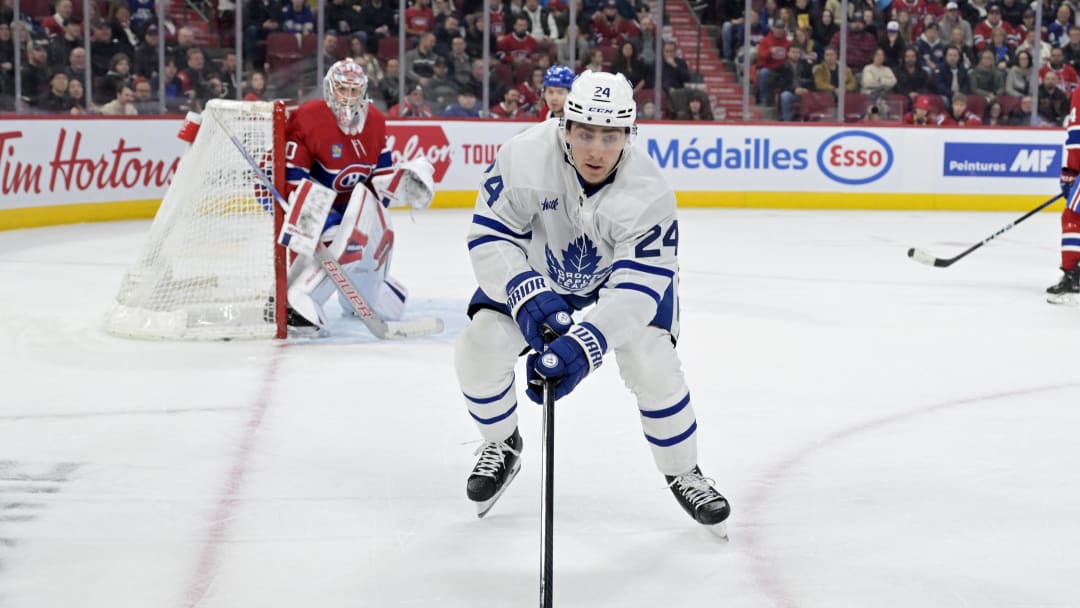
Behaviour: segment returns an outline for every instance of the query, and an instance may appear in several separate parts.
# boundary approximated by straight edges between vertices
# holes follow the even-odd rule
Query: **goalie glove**
[[[392,207],[408,205],[415,209],[421,209],[429,206],[434,196],[434,166],[424,157],[420,156],[409,161],[398,163],[393,172],[387,175],[373,178],[372,183],[378,196],[384,207]]]

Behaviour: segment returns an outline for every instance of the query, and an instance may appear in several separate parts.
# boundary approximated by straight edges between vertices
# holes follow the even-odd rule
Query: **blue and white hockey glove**
[[[597,328],[589,323],[581,323],[571,327],[567,333],[551,342],[543,353],[530,355],[527,360],[529,380],[526,392],[528,397],[538,404],[543,402],[543,380],[555,380],[554,391],[554,399],[558,400],[570,393],[585,376],[601,365],[603,356],[607,349],[607,342]]]
[[[545,341],[542,334],[545,326],[550,328],[555,334],[560,336],[566,333],[572,323],[569,306],[564,299],[550,289],[542,276],[534,271],[526,271],[512,278],[507,285],[507,304],[526,341],[533,350],[540,352],[544,351]]]
[[[1067,167],[1062,167],[1060,174],[1060,185],[1063,196],[1067,199],[1076,180],[1078,172]]]

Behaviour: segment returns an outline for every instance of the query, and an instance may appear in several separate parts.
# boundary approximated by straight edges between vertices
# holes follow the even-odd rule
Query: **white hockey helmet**
[[[632,87],[624,75],[604,72],[585,71],[574,80],[564,106],[564,121],[604,127],[626,127],[629,135],[636,133],[636,104]]]
[[[367,96],[368,79],[362,67],[349,58],[335,62],[329,69],[324,79],[324,99],[337,121],[339,128],[347,134],[354,135],[360,132],[366,119],[369,100]]]

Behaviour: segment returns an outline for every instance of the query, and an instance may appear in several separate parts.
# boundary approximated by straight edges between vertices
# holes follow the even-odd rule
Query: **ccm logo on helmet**
[[[371,169],[370,165],[360,164],[354,164],[348,166],[336,175],[333,181],[332,187],[335,191],[342,192],[350,191],[367,178]]]
[[[887,142],[881,137],[871,132],[854,130],[837,133],[824,141],[817,152],[817,162],[820,169],[829,178],[844,185],[860,185],[873,182],[884,176],[889,170],[893,162],[893,152]]]
[[[603,107],[588,107],[586,111],[593,113],[612,114],[615,112],[612,109]]]

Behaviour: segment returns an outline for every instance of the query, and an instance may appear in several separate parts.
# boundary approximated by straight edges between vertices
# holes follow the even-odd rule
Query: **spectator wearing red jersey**
[[[906,124],[918,126],[924,126],[933,124],[934,118],[931,114],[932,106],[930,99],[927,95],[919,95],[914,102],[913,110],[905,114],[903,121]]]
[[[510,119],[519,117],[521,115],[520,98],[520,92],[516,89],[512,88],[506,90],[503,96],[503,100],[499,103],[491,107],[490,112],[494,118],[503,119]]]
[[[758,45],[757,64],[757,76],[761,103],[772,105],[773,100],[772,94],[773,88],[772,84],[773,73],[784,65],[787,57],[787,49],[791,43],[787,38],[784,30],[780,28],[772,28]]]
[[[1055,47],[1051,50],[1049,62],[1043,65],[1040,69],[1039,73],[1040,79],[1044,79],[1046,73],[1052,71],[1056,73],[1058,77],[1058,87],[1068,95],[1080,85],[1080,77],[1072,66],[1064,61],[1064,49],[1059,47]]]
[[[962,93],[954,93],[951,103],[944,113],[940,114],[936,120],[936,124],[940,126],[951,126],[968,127],[981,126],[982,122],[981,117],[967,110],[967,96]]]
[[[72,16],[73,9],[71,0],[58,0],[56,3],[55,13],[42,21],[42,27],[50,38],[60,36],[64,36],[65,32],[64,26]]]
[[[407,93],[403,102],[395,105],[388,111],[387,116],[393,118],[431,117],[435,115],[430,107],[425,103],[423,89],[421,85],[417,84]]]
[[[528,18],[524,14],[520,14],[514,18],[512,31],[500,37],[497,43],[497,53],[501,62],[516,65],[530,61],[539,51],[539,43],[529,32]]]
[[[243,100],[247,101],[264,101],[269,99],[267,89],[266,75],[260,71],[253,71],[249,77],[249,85],[245,88]]]
[[[632,20],[625,19],[618,14],[617,5],[617,0],[605,0],[600,11],[594,13],[591,23],[593,43],[599,46],[617,46],[623,41],[641,36],[640,30]]]
[[[519,100],[524,109],[528,113],[537,113],[543,89],[544,71],[542,68],[535,67],[531,70],[529,79],[520,83],[517,88],[520,94]]]
[[[894,0],[889,10],[891,20],[898,20],[898,12],[903,11],[908,12],[913,23],[921,23],[924,15],[927,14],[927,4],[922,0],[916,0],[912,1],[904,0]]]
[[[1007,42],[1011,48],[1015,49],[1020,40],[1014,28],[1001,18],[1001,12],[999,6],[993,5],[988,8],[987,17],[976,25],[973,34],[974,45],[977,52],[982,52],[991,39],[993,30],[998,27],[1003,27],[1007,35]]]
[[[434,26],[435,16],[429,0],[415,0],[412,6],[406,9],[405,14],[405,21],[406,33],[412,36],[418,36],[423,33],[431,31]]]
[[[1021,24],[1016,29],[1018,40],[1023,41],[1027,39],[1028,32],[1037,30],[1035,23],[1036,12],[1032,9],[1029,8],[1024,11]]]

